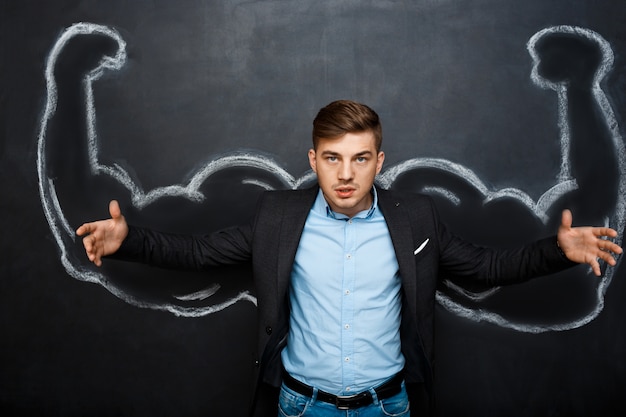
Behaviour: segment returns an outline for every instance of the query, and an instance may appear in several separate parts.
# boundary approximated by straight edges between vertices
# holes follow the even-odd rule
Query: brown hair
[[[348,133],[357,133],[370,131],[374,134],[376,150],[380,151],[382,140],[382,127],[377,113],[369,107],[363,104],[348,100],[338,100],[331,103],[319,110],[319,111],[313,122],[313,127],[312,136],[314,149],[317,149],[317,144],[320,139],[333,139],[338,138]]]

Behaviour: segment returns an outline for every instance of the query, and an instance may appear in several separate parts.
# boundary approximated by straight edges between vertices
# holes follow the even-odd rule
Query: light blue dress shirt
[[[397,260],[385,220],[377,205],[377,193],[373,187],[373,203],[370,209],[359,213],[352,218],[332,211],[320,191],[307,219],[296,255],[291,277],[290,296],[290,328],[287,345],[282,352],[283,366],[293,377],[309,385],[337,395],[352,395],[378,385],[402,370],[404,363],[400,342],[401,298],[401,287]]]

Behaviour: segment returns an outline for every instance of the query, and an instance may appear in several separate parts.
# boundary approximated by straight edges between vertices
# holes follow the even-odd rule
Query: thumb
[[[121,216],[121,210],[119,206],[119,203],[115,200],[111,200],[109,204],[109,212],[112,218],[115,219],[119,219]]]
[[[569,209],[565,209],[562,213],[561,226],[567,229],[571,229],[573,220],[571,211]]]

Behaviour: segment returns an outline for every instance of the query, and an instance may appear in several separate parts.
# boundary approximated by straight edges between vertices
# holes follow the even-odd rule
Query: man
[[[596,275],[600,275],[599,259],[615,266],[614,254],[621,254],[622,248],[605,238],[618,236],[612,228],[572,227],[572,214],[565,210],[557,235],[514,250],[503,251],[477,247],[450,234],[443,225],[430,198],[418,195],[405,195],[375,188],[374,181],[384,162],[381,125],[377,114],[365,105],[349,101],[336,101],[321,109],[314,121],[313,146],[308,155],[311,168],[317,175],[319,187],[304,190],[267,192],[261,197],[254,222],[203,236],[173,235],[127,226],[116,201],[110,203],[111,219],[83,224],[78,230],[90,260],[100,266],[104,256],[145,262],[156,266],[201,269],[241,262],[252,262],[258,302],[258,387],[280,387],[279,415],[297,415],[330,416],[347,415],[345,410],[358,409],[359,416],[410,415],[407,386],[412,389],[412,410],[427,411],[432,390],[433,322],[436,283],[439,271],[499,286],[562,270],[577,263],[589,263]],[[268,399],[257,390],[257,399]]]

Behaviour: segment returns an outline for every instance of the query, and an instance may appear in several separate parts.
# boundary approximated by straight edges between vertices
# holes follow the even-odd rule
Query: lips
[[[337,187],[339,188],[335,188],[335,193],[341,198],[349,198],[353,196],[353,195],[356,191],[356,189],[351,187]]]

